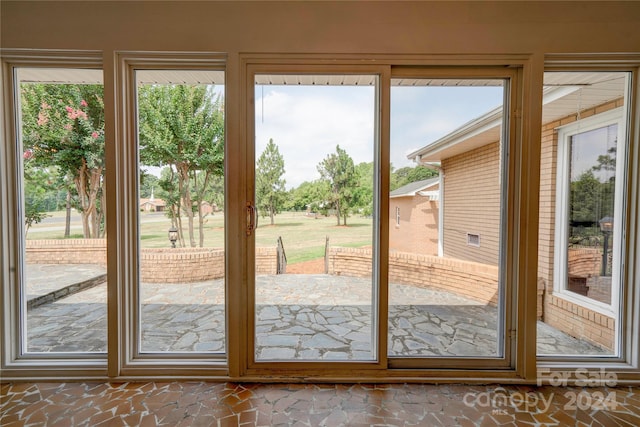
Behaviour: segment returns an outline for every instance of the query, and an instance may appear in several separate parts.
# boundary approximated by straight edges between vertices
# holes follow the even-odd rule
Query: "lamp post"
[[[172,249],[176,247],[176,242],[178,238],[178,229],[174,226],[173,225],[169,228],[168,233],[168,237],[172,245]]]
[[[607,276],[608,254],[609,237],[613,229],[613,218],[609,216],[599,219],[599,225],[602,232],[604,236],[603,248],[602,263],[601,272],[601,276]]]

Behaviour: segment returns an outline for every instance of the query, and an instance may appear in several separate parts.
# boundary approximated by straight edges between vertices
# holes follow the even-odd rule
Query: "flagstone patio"
[[[373,360],[371,300],[371,282],[367,279],[341,276],[285,274],[287,275],[259,276],[257,280],[256,352],[257,360]],[[389,356],[497,356],[497,309],[451,293],[392,283],[390,287],[389,331]],[[224,297],[222,280],[185,284],[142,284],[141,348],[143,352],[209,352],[222,354],[225,350]],[[106,352],[106,283],[98,285],[28,310],[27,334],[28,352]],[[52,282],[67,287],[72,280],[86,280],[90,275],[103,274],[99,267],[75,266],[58,267],[38,265],[29,267],[30,286],[28,293],[32,298],[52,291]],[[538,321],[538,352],[544,354],[604,354],[604,350],[556,330]]]

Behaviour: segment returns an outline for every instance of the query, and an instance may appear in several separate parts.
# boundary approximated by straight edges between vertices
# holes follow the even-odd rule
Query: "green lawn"
[[[286,212],[275,216],[275,225],[269,225],[269,218],[261,217],[255,234],[257,246],[275,246],[280,235],[282,237],[288,262],[290,264],[323,257],[326,237],[330,238],[330,245],[354,247],[370,246],[372,241],[372,219],[353,216],[348,219],[348,226],[337,226],[335,217],[309,217],[300,212]],[[140,239],[142,248],[165,248],[170,246],[167,235],[170,222],[164,214],[140,212]],[[220,213],[207,216],[205,224],[205,247],[224,247],[224,216]],[[28,234],[28,239],[63,239],[64,221],[53,223],[49,222],[33,225]],[[73,238],[82,238],[79,221],[74,221],[71,232]],[[55,212],[51,216],[62,219],[65,213]],[[186,220],[184,224],[186,235]],[[196,231],[196,243],[198,238]]]

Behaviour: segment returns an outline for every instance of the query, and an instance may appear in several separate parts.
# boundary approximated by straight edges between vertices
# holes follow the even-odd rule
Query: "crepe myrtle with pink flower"
[[[49,171],[61,178],[57,185],[68,192],[72,204],[81,215],[83,228],[83,238],[96,238],[103,237],[105,233],[104,218],[104,110],[102,85],[70,84],[45,84],[21,83],[21,102],[23,161],[28,163],[32,171],[38,168]],[[30,177],[25,174],[25,181]]]

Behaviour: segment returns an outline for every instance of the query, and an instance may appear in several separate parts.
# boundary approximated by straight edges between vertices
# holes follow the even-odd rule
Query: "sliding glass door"
[[[378,76],[370,74],[260,74],[254,76],[255,121],[255,184],[252,210],[255,276],[253,293],[255,298],[253,353],[256,361],[372,361],[377,359],[376,314],[377,287],[374,262],[376,221],[375,184],[377,137]]]

